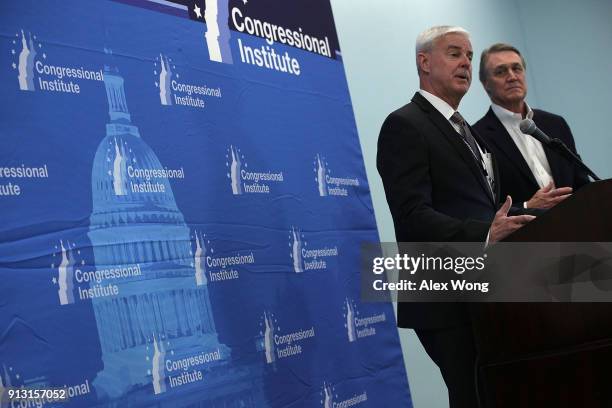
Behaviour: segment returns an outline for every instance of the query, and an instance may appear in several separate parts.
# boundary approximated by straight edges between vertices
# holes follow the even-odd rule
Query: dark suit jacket
[[[522,206],[523,202],[528,201],[539,188],[537,183],[527,163],[516,145],[501,122],[490,108],[484,117],[474,124],[474,128],[492,149],[498,163],[500,178],[500,191],[502,200],[509,194],[516,206]],[[556,187],[573,187],[575,191],[589,182],[587,174],[545,145],[544,150],[551,169],[552,174]],[[572,151],[576,153],[575,143],[569,127],[564,119],[560,116],[539,110],[533,110],[534,114],[533,119],[537,126],[550,137],[557,138],[564,142]]]
[[[484,242],[496,210],[496,202],[480,170],[469,149],[452,126],[418,91],[410,103],[390,114],[383,123],[378,142],[377,167],[382,179],[395,228],[397,242]],[[398,303],[398,323],[399,327],[428,328],[449,327],[467,322],[466,304],[442,303]],[[482,149],[489,150],[486,144],[473,132]]]

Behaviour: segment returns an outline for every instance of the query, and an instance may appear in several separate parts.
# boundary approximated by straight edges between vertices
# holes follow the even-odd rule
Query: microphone
[[[567,159],[575,164],[589,175],[596,181],[601,180],[594,172],[583,163],[579,156],[573,152],[560,140],[556,138],[551,138],[538,128],[533,120],[529,119],[525,119],[520,122],[519,128],[522,133],[530,135],[543,144],[555,150]]]
[[[522,133],[527,134],[532,136],[543,144],[550,145],[552,141],[550,137],[543,132],[538,128],[533,120],[529,119],[525,119],[521,121],[519,126]]]

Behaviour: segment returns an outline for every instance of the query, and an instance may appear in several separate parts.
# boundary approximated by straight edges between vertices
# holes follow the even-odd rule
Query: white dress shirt
[[[540,188],[544,187],[553,181],[551,169],[541,142],[529,135],[522,133],[520,129],[520,123],[523,119],[521,114],[512,112],[496,104],[492,104],[491,107],[494,113],[501,122],[505,128],[524,158]],[[533,112],[527,104],[527,113],[526,118],[533,119]]]
[[[456,112],[447,102],[436,96],[424,90],[420,89],[419,93],[433,105],[455,129],[461,135],[461,130],[458,124],[456,124],[450,120],[451,116]]]

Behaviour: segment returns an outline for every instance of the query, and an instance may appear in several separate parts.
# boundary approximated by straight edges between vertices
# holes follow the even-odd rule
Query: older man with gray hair
[[[508,196],[501,208],[497,209],[498,195],[494,159],[488,147],[464,120],[458,111],[459,104],[471,85],[473,52],[468,32],[461,27],[436,26],[422,32],[416,39],[416,59],[420,88],[414,95],[410,103],[391,113],[383,123],[378,142],[377,167],[383,182],[398,242],[496,242],[533,219],[530,215],[507,216],[512,202]],[[453,303],[406,303],[398,303],[398,327],[414,329],[428,354],[440,369],[448,390],[451,407],[478,407],[475,374],[476,353],[469,315],[465,304]]]
[[[533,109],[524,101],[527,95],[526,62],[519,50],[510,44],[496,43],[483,51],[480,61],[479,78],[491,100],[491,106],[487,113],[473,126],[489,144],[498,160],[500,178],[499,183],[501,192],[512,196],[515,201],[526,208],[548,209],[569,197],[573,192],[589,182],[587,174],[553,150],[520,130],[520,122],[526,118],[531,119],[548,135],[562,140],[573,152],[577,154],[573,136],[567,123],[562,117],[542,110]]]

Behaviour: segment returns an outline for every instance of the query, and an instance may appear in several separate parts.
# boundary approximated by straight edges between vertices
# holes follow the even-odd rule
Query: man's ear
[[[489,95],[491,94],[491,89],[489,84],[488,86],[488,82],[486,78],[485,80],[481,81],[482,84],[486,93]]]
[[[421,72],[429,73],[430,71],[430,59],[428,54],[423,52],[419,52],[417,55],[417,60],[419,68]]]

